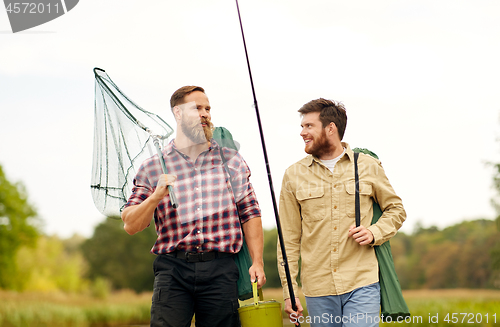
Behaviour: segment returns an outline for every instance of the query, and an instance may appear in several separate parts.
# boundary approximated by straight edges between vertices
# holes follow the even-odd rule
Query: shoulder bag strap
[[[360,203],[359,186],[359,182],[358,167],[357,163],[359,155],[359,153],[355,151],[354,155],[354,159],[355,177],[355,215],[356,227],[360,227]]]
[[[236,202],[235,194],[234,193],[233,186],[230,173],[227,165],[227,161],[224,155],[222,146],[221,148],[220,146],[220,155],[223,163],[224,169],[228,177],[229,184],[228,187],[233,195],[233,200],[235,204],[238,215],[239,217],[239,212],[237,203]],[[229,186],[230,184],[230,188]]]
[[[231,190],[233,193],[234,196],[234,192],[232,190],[232,185],[231,176],[227,166],[227,161],[225,157],[223,152],[223,148],[221,146],[220,149],[220,154],[223,164],[224,170],[228,176],[230,185],[231,185]]]

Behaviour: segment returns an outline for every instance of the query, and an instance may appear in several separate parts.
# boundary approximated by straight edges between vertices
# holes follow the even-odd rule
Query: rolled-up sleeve
[[[154,191],[154,189],[149,180],[146,173],[144,165],[141,165],[133,181],[132,193],[129,198],[127,202],[124,206],[124,208],[129,207],[127,206],[137,205],[141,203],[149,197]]]
[[[228,167],[230,168],[231,176],[231,183],[241,222],[243,224],[249,220],[254,218],[261,217],[261,212],[254,189],[250,181],[251,172],[248,166],[242,157],[238,154],[233,154],[228,162]],[[225,154],[226,158],[229,155]]]

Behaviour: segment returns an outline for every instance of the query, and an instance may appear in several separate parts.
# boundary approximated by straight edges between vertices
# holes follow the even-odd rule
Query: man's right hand
[[[169,193],[168,188],[169,185],[173,185],[177,177],[176,175],[162,174],[159,178],[156,188],[152,195],[158,202],[162,200]]]
[[[291,299],[289,298],[288,297],[285,301],[285,309],[284,311],[288,314],[290,321],[291,322],[298,326],[299,324],[298,318],[303,316],[302,311],[303,313],[303,308],[301,305],[300,299],[297,297],[295,297],[296,307],[297,305],[297,312],[292,309]]]
[[[132,235],[145,229],[149,224],[160,201],[169,193],[168,189],[168,185],[172,185],[178,176],[172,175],[162,174],[159,178],[155,191],[145,200],[139,204],[130,206],[124,209],[121,214],[121,217],[124,223],[124,229],[128,234]]]

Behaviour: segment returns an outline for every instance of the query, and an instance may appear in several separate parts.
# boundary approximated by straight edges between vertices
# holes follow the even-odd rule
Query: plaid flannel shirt
[[[250,171],[245,161],[237,151],[229,148],[221,148],[213,139],[210,148],[199,155],[195,162],[176,148],[173,140],[163,149],[163,154],[168,173],[177,176],[173,189],[178,201],[179,206],[175,210],[170,204],[169,194],[160,202],[154,213],[155,225],[158,238],[151,251],[155,254],[169,253],[178,250],[189,252],[217,251],[222,252],[237,253],[241,249],[242,241],[241,225],[253,218],[260,217],[261,213],[252,185],[249,180]],[[135,178],[132,193],[125,207],[139,204],[150,196],[154,192],[159,176],[163,173],[157,154],[143,162]],[[221,157],[221,149],[223,151],[231,177],[230,182]]]

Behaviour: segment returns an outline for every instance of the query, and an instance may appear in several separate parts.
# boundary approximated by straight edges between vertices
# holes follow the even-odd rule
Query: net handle
[[[165,162],[162,151],[160,147],[159,141],[159,137],[153,136],[153,142],[155,146],[158,153],[160,163],[162,167],[163,174],[167,174],[167,170]],[[172,185],[168,185],[167,187],[169,192],[170,200],[171,204],[174,209],[178,208],[178,204]]]

